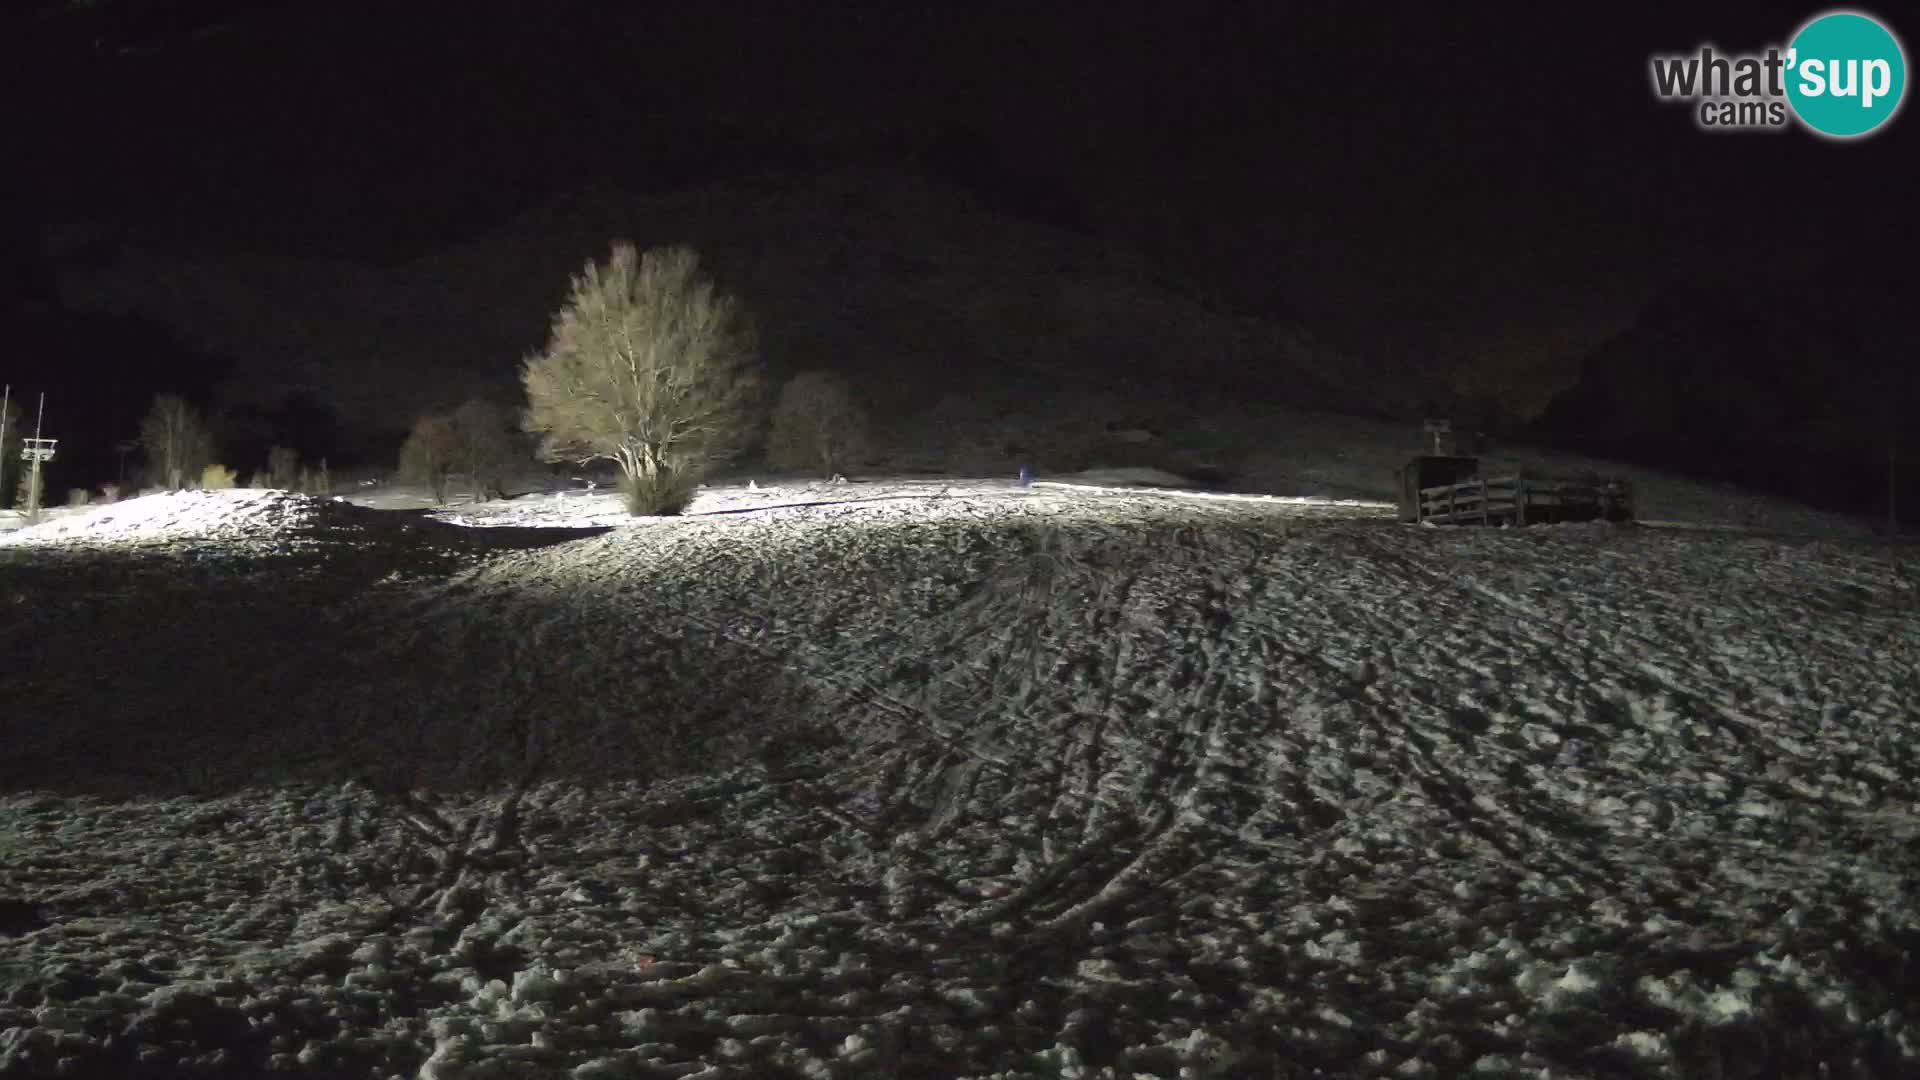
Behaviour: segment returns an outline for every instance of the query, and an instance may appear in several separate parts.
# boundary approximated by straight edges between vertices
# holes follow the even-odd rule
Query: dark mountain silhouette
[[[1920,285],[1910,261],[1911,237],[1889,236],[1804,272],[1754,286],[1672,289],[1650,304],[1633,327],[1585,359],[1578,383],[1558,396],[1534,425],[1533,435],[1555,445],[1679,470],[1791,496],[1828,509],[1885,513],[1890,450],[1907,460],[1898,496],[1903,520],[1920,520],[1920,443],[1914,418],[1920,406],[1920,313],[1911,305]]]
[[[1225,312],[1078,233],[1010,217],[955,189],[898,171],[847,169],[824,173],[769,174],[667,194],[638,193],[603,184],[577,189],[466,243],[394,265],[245,254],[173,253],[129,247],[110,262],[62,267],[62,300],[80,310],[136,312],[179,328],[198,345],[238,361],[221,395],[231,407],[271,408],[297,390],[351,431],[404,428],[424,410],[449,407],[473,393],[517,401],[518,363],[541,344],[572,275],[621,237],[642,245],[691,244],[723,287],[741,295],[761,326],[764,356],[775,378],[813,367],[837,370],[856,380],[881,416],[901,421],[968,393],[987,401],[1097,390],[1136,412],[1180,398],[1182,407],[1203,408],[1212,396],[1310,409],[1406,416],[1419,414],[1417,389],[1325,344],[1299,324]]]

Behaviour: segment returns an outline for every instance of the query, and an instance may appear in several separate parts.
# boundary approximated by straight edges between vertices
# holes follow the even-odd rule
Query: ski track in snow
[[[627,521],[606,497],[524,497],[432,516],[263,492],[154,496],[0,539],[0,635],[14,664],[0,736],[0,1075],[410,1077],[1046,1076],[1899,1076],[1918,1072],[1920,779],[1913,748],[1920,600],[1911,550],[1868,543],[1591,525],[1502,530],[1408,528],[1370,506],[1185,499],[1154,493],[934,483],[704,493],[687,519]]]

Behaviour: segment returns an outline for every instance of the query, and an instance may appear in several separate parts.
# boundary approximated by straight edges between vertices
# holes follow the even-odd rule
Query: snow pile
[[[47,543],[114,544],[163,542],[187,539],[220,540],[256,539],[265,534],[349,532],[365,528],[369,515],[341,501],[274,490],[236,489],[216,491],[185,491],[154,494],[95,507],[87,511],[25,528],[0,538],[0,543],[31,544]]]
[[[705,516],[567,533],[526,528],[519,503],[461,509],[498,524],[432,574],[391,577],[421,535],[372,530],[317,575],[225,556],[226,540],[142,552],[0,550],[0,648],[20,657],[33,723],[0,715],[0,902],[0,1042],[0,1075],[74,1075],[504,1076],[1900,1076],[1920,1069],[1913,942],[1920,941],[1920,780],[1911,674],[1920,664],[1920,567],[1899,547],[1598,525],[1505,530],[1406,528],[1377,508],[996,485],[961,494],[884,487],[833,498],[830,487],[729,493]]]
[[[1392,516],[1393,504],[1384,501],[1279,496],[1193,490],[1173,474],[1151,469],[1110,469],[1048,476],[1023,485],[1018,479],[876,478],[821,480],[774,479],[702,488],[680,518],[634,517],[626,512],[617,492],[606,489],[553,491],[482,503],[459,500],[427,512],[435,520],[459,526],[572,528],[576,529],[678,527],[688,521],[768,513],[816,512],[839,518],[853,516],[871,526],[956,512],[965,516],[1022,517],[1037,513],[1081,512],[1095,504],[1106,514],[1130,513],[1154,502],[1175,499],[1266,504],[1271,508],[1286,507],[1303,514],[1331,513],[1344,517],[1381,518]],[[409,494],[355,498],[356,505],[412,508],[418,501]],[[1087,502],[1089,496],[1102,496],[1097,504]]]
[[[858,510],[863,516],[913,514],[926,507],[962,501],[998,500],[1028,494],[1014,479],[840,479],[832,480],[805,479],[753,480],[738,484],[702,486],[680,518],[636,517],[627,512],[616,486],[552,491],[481,503],[458,501],[430,513],[435,519],[456,525],[578,528],[671,526],[689,520],[765,512],[788,512],[833,507]],[[364,500],[370,505],[390,505],[385,499]]]

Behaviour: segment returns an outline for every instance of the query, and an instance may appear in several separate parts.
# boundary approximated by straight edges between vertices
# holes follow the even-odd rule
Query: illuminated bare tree
[[[815,371],[798,374],[783,387],[772,414],[767,446],[769,463],[777,467],[796,469],[818,468],[830,476],[845,470],[867,450],[868,416],[844,378],[831,372]]]
[[[554,318],[546,350],[526,360],[521,374],[528,402],[522,427],[541,436],[540,453],[548,461],[584,464],[604,459],[620,466],[630,513],[674,513],[684,508],[705,470],[742,449],[752,436],[761,389],[755,332],[736,298],[720,293],[699,272],[697,254],[683,247],[642,252],[622,241],[604,263],[590,263],[573,279],[569,299]]]
[[[173,490],[180,490],[198,481],[205,467],[213,462],[214,450],[212,434],[201,414],[181,396],[162,393],[156,397],[140,428],[140,442],[146,457],[149,481]]]

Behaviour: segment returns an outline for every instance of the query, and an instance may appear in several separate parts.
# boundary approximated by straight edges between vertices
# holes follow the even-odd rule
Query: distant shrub
[[[100,501],[105,504],[113,504],[119,500],[121,492],[121,485],[109,482],[100,485]]]
[[[498,405],[482,399],[470,399],[457,408],[451,417],[454,426],[458,469],[466,474],[475,502],[483,502],[495,495],[505,496],[506,472],[515,461],[524,458],[526,452],[517,445],[510,414]]]
[[[270,448],[268,456],[268,471],[270,475],[272,487],[291,491],[300,490],[299,474],[300,462],[297,450],[284,446],[276,445]]]
[[[145,454],[148,475],[155,482],[175,490],[185,488],[212,460],[215,448],[212,433],[199,411],[179,395],[164,394],[156,396],[147,415],[141,422],[139,443]]]
[[[226,466],[216,463],[205,466],[200,474],[199,485],[203,490],[223,490],[235,488],[236,483],[236,475],[234,470]]]
[[[39,471],[29,467],[21,467],[19,471],[14,505],[18,508],[40,507],[45,489],[45,478]]]
[[[845,379],[835,373],[816,371],[798,374],[783,387],[772,415],[767,448],[769,464],[782,469],[817,469],[830,476],[845,471],[866,453],[868,442],[868,415]]]
[[[270,489],[274,486],[270,472],[264,469],[256,469],[249,477],[247,487],[251,489],[263,490]]]
[[[67,498],[67,505],[71,507],[85,507],[91,502],[91,495],[87,488],[74,488],[69,490]]]
[[[403,482],[428,484],[437,503],[445,503],[452,471],[459,449],[459,442],[453,419],[443,414],[420,417],[401,448],[398,465],[399,476]]]

